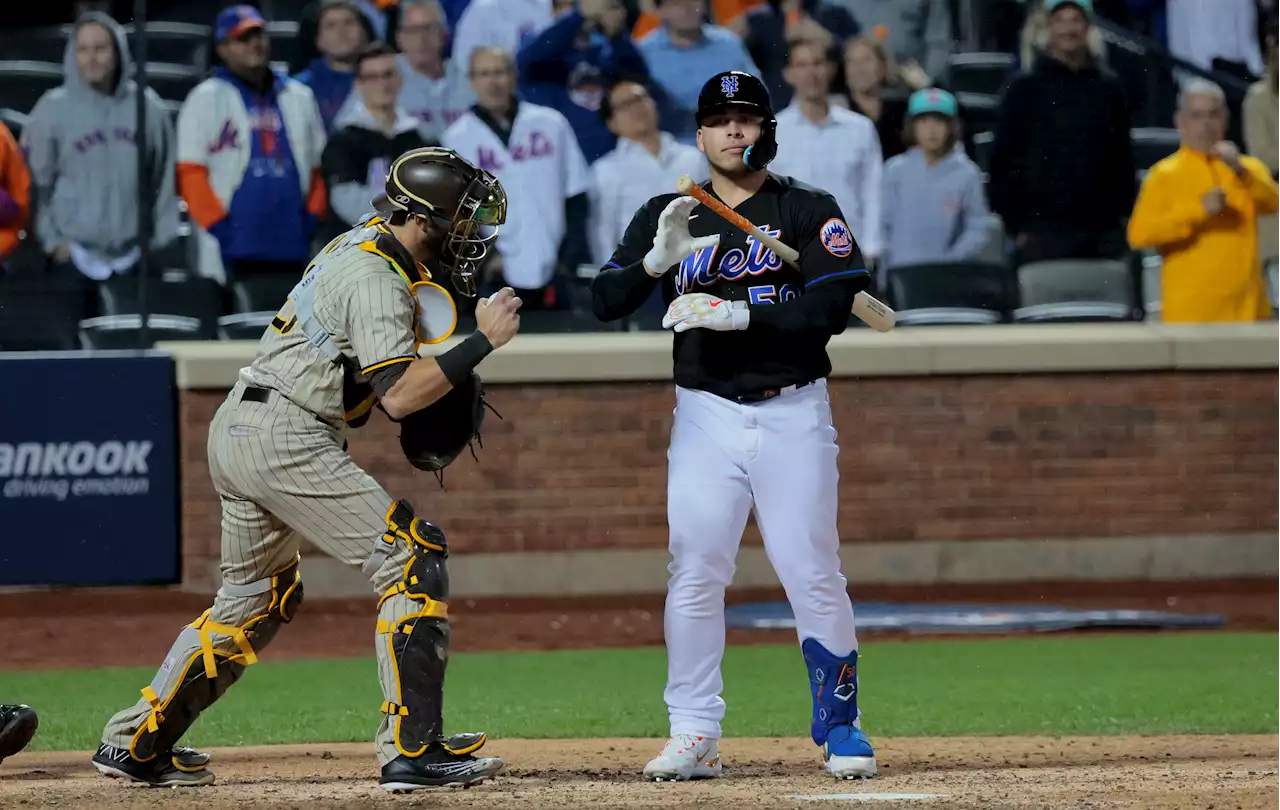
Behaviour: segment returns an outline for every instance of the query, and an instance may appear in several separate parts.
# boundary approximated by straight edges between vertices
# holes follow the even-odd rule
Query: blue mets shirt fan
[[[319,168],[326,137],[315,97],[305,85],[264,68],[239,74],[224,66],[190,92],[182,107],[177,123],[177,179],[179,192],[187,203],[191,217],[201,229],[199,264],[201,275],[228,281],[238,263],[267,263],[296,266],[299,274],[311,255],[309,240],[328,206]],[[220,42],[243,35],[265,24],[255,8],[237,5],[218,14],[214,37]]]

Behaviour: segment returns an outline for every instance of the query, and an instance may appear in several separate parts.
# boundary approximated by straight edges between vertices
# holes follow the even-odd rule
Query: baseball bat
[[[709,194],[688,175],[682,175],[677,179],[676,188],[679,193],[693,197],[734,226],[752,236],[760,243],[774,252],[782,261],[799,270],[799,255],[798,251],[766,233],[743,216]],[[892,329],[896,322],[896,314],[891,308],[864,291],[859,291],[852,305],[852,313],[879,332],[886,332]]]

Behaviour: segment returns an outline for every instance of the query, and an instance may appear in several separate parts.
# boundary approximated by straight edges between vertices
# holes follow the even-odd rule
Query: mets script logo
[[[854,242],[846,224],[840,219],[833,218],[826,221],[822,227],[820,235],[822,244],[829,253],[840,258],[846,258],[852,254]]]
[[[684,294],[697,288],[710,286],[720,279],[731,282],[748,280],[782,268],[782,263],[779,257],[749,234],[746,240],[746,249],[735,247],[720,254],[720,245],[715,245],[700,249],[684,259],[679,266],[675,278],[676,294]],[[761,230],[775,238],[780,236],[781,230],[762,225]]]
[[[730,75],[722,77],[720,87],[723,95],[727,97],[734,97],[739,88],[737,76]]]

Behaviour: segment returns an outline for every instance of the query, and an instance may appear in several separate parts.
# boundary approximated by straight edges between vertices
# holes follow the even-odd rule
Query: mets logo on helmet
[[[854,241],[844,221],[837,218],[831,218],[825,222],[821,229],[820,236],[824,248],[832,255],[841,258],[846,258],[852,254]]]
[[[738,77],[733,75],[723,76],[721,82],[721,90],[724,96],[729,97],[733,97],[738,90]]]

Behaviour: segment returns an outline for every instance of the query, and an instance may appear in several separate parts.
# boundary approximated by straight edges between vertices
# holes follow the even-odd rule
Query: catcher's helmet
[[[761,80],[751,74],[740,71],[727,71],[715,75],[705,83],[699,95],[696,119],[698,125],[702,126],[706,118],[733,108],[739,108],[760,115],[763,119],[759,138],[743,153],[743,159],[747,166],[756,171],[762,171],[776,155],[777,149],[776,131],[777,123],[767,88]]]
[[[454,286],[465,296],[476,295],[474,274],[506,217],[507,201],[505,190],[495,176],[476,167],[452,150],[440,147],[425,147],[408,151],[393,161],[387,176],[384,193],[373,201],[374,209],[384,214],[422,217],[433,221],[444,234],[437,251],[441,267],[452,274]]]

